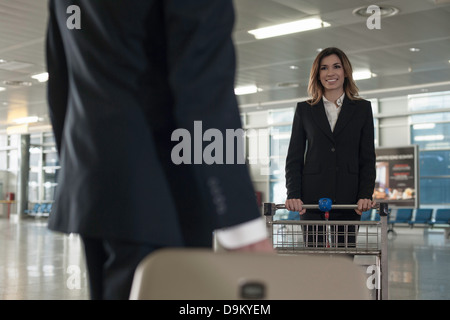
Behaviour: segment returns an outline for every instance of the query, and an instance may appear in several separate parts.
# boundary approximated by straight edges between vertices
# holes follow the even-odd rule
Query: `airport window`
[[[434,150],[432,151],[421,151],[419,156],[420,164],[419,166],[420,170],[420,191],[419,195],[421,204],[450,204],[450,150]]]
[[[408,104],[410,111],[420,113],[411,115],[411,124],[410,128],[411,136],[411,144],[415,144],[419,146],[420,204],[449,204],[450,202],[450,168],[450,112],[446,112],[450,106],[450,91],[438,94],[428,94],[413,96],[409,98]],[[420,112],[429,110],[431,113],[422,113]]]
[[[269,117],[268,122],[271,126],[270,131],[270,156],[269,181],[270,179],[269,188],[269,196],[270,202],[284,203],[286,197],[285,178],[285,161],[289,144],[292,127],[292,123],[295,109],[290,107],[289,109],[277,110],[273,110],[269,112]]]
[[[441,149],[450,148],[450,122],[445,123],[423,123],[413,124],[411,127],[411,143],[419,146],[419,150]]]

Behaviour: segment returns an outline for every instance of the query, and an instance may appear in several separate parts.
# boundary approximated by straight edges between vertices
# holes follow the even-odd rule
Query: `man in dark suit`
[[[231,1],[105,0],[51,0],[47,41],[48,87],[49,108],[61,164],[55,201],[49,220],[49,229],[69,233],[79,233],[84,242],[92,299],[127,299],[134,271],[143,257],[158,248],[170,246],[211,246],[212,231],[217,228],[223,245],[230,249],[271,251],[256,203],[252,185],[245,164],[220,165],[214,164],[174,165],[170,155],[175,142],[171,141],[171,133],[178,128],[185,128],[194,136],[194,121],[201,120],[203,129],[216,128],[225,135],[226,129],[238,129],[241,124],[234,91],[235,61],[231,37],[234,15]],[[252,235],[237,242],[232,233]]]

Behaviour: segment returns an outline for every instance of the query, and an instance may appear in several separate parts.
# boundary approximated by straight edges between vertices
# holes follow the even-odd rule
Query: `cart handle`
[[[308,209],[319,209],[324,212],[328,212],[332,209],[356,209],[358,208],[357,204],[332,204],[331,200],[327,198],[321,198],[318,204],[303,204],[301,208]],[[264,203],[264,215],[269,216],[274,215],[276,210],[281,209],[286,209],[285,204]],[[388,207],[387,203],[376,203],[376,205],[372,208],[379,209],[380,215],[384,216],[388,216]]]

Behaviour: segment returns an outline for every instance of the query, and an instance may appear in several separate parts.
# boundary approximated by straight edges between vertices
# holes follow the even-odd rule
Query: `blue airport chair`
[[[397,212],[396,216],[394,220],[389,221],[389,224],[402,223],[408,223],[410,222],[412,217],[413,209],[403,208],[401,208],[397,210]]]
[[[416,224],[429,224],[431,220],[432,216],[433,209],[417,209],[416,214],[414,221],[410,221],[409,224],[412,226]]]
[[[27,214],[34,214],[38,213],[41,207],[41,204],[37,203],[36,203],[33,208],[33,209],[29,210],[25,210],[23,211]]]
[[[49,203],[47,204],[46,213],[50,213],[52,208],[52,203]]]
[[[450,224],[450,209],[437,209],[436,212],[435,220],[429,222],[430,225],[441,224]]]

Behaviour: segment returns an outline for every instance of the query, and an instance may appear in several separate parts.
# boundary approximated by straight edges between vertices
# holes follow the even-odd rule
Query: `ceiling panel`
[[[404,0],[376,1],[379,6],[392,5],[400,10],[398,15],[381,18],[381,30],[369,30],[366,26],[366,18],[354,15],[352,10],[375,3],[371,0],[235,0],[236,20],[233,37],[236,45],[238,66],[236,85],[256,84],[264,91],[239,97],[240,105],[243,112],[266,108],[286,107],[305,97],[310,67],[319,49],[335,45],[347,52],[355,70],[370,69],[377,77],[357,82],[363,97],[378,98],[433,91],[450,90],[450,1],[424,0]],[[34,130],[39,130],[49,122],[45,94],[46,85],[35,80],[30,76],[45,70],[45,58],[44,45],[47,16],[47,0],[0,0],[0,87],[6,88],[0,94],[0,133],[13,124],[15,118],[34,115],[43,119]],[[305,18],[314,16],[320,17],[332,25],[327,28],[261,40],[257,40],[246,31],[256,28]],[[4,84],[5,81],[23,81],[32,86],[13,86]],[[411,47],[420,48],[419,52],[410,52]]]

